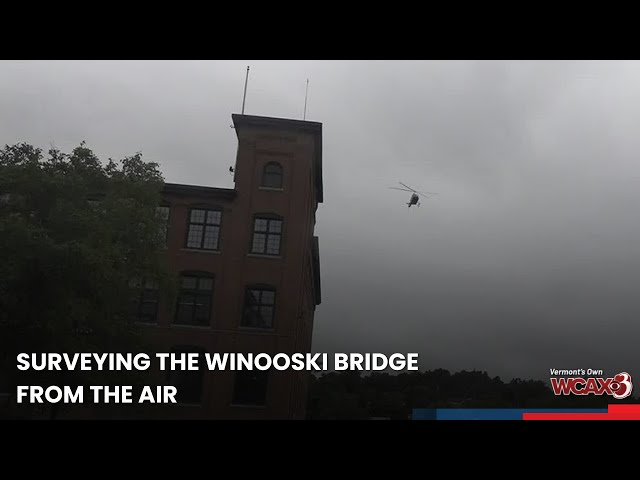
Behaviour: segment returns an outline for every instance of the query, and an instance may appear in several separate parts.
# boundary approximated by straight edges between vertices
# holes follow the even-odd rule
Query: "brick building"
[[[238,142],[233,189],[174,184],[165,184],[163,210],[167,217],[167,256],[172,270],[181,276],[177,302],[170,306],[150,288],[144,292],[138,313],[140,322],[146,323],[149,336],[166,351],[295,353],[310,352],[315,309],[321,300],[318,239],[314,234],[317,207],[323,200],[322,165],[322,123],[243,115],[232,115]],[[308,372],[244,372],[200,370],[196,372],[173,373],[169,381],[179,387],[179,405],[165,405],[156,410],[163,418],[300,419],[305,417]]]

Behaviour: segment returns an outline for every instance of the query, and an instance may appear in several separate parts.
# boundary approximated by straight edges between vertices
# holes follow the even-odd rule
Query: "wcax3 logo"
[[[559,370],[551,369],[551,375],[557,375],[550,379],[553,391],[555,395],[590,395],[588,394],[600,395],[607,394],[618,400],[626,398],[631,395],[633,386],[630,374],[626,372],[622,372],[609,378],[598,377],[594,375],[602,375],[602,370]],[[564,378],[558,376],[565,375]]]

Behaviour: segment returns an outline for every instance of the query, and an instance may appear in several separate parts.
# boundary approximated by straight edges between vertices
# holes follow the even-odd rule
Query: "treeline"
[[[498,377],[491,377],[485,371],[461,371],[453,374],[443,368],[430,371],[397,374],[375,373],[366,376],[356,372],[332,372],[311,378],[307,416],[310,419],[353,419],[388,418],[394,420],[409,419],[414,408],[604,408],[617,401],[608,395],[556,396],[548,385],[542,381],[515,379],[505,383]],[[638,398],[628,397],[623,403],[638,403]]]

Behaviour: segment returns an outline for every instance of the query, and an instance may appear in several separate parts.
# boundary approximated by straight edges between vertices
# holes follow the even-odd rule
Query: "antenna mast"
[[[246,96],[248,79],[249,73],[249,66],[247,66],[247,69],[245,81],[243,98],[242,109],[242,113],[244,116],[245,106]]]
[[[306,85],[305,100],[304,109],[303,120],[306,120],[306,116],[307,102],[308,93],[309,79],[306,80]]]

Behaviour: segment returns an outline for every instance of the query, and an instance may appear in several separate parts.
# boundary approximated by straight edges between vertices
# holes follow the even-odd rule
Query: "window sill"
[[[258,189],[261,190],[266,191],[283,192],[284,190],[284,188],[271,187],[263,186],[259,186]]]
[[[253,405],[237,404],[233,404],[233,403],[229,405],[234,408],[239,408],[258,409],[266,409],[266,405]]]
[[[246,255],[249,257],[258,258],[262,258],[276,260],[281,260],[283,256],[277,255],[272,255],[260,254],[250,253]]]
[[[245,332],[250,333],[274,334],[276,329],[272,328],[249,327],[247,326],[239,326],[238,329]]]
[[[143,326],[158,327],[160,323],[156,322],[143,322],[137,321],[133,323],[135,324],[133,325],[139,326]]]
[[[220,250],[211,250],[203,249],[185,248],[181,248],[180,251],[187,252],[199,253],[210,254],[220,254]]]
[[[180,324],[172,323],[171,325],[170,323],[170,328],[179,328],[196,329],[198,330],[211,329],[211,325],[198,325]]]

